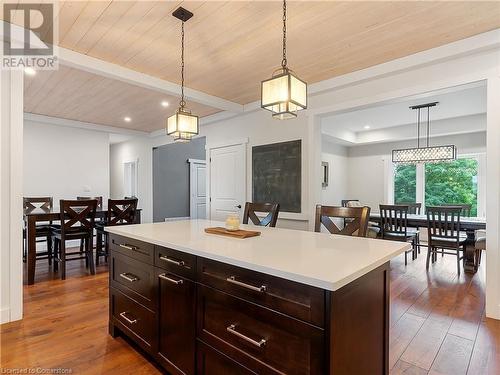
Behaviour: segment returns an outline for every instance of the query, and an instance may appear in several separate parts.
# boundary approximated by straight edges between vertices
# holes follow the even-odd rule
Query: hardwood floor
[[[406,374],[453,374],[500,374],[500,321],[484,318],[485,261],[477,274],[457,276],[455,259],[449,256],[442,258],[426,273],[424,252],[405,268],[403,256],[391,261],[391,306],[390,357],[391,375]],[[73,374],[160,374],[159,370],[121,338],[113,339],[107,334],[108,284],[107,266],[98,266],[96,276],[88,276],[82,263],[73,262],[68,265],[67,278],[64,282],[47,269],[47,265],[42,262],[37,265],[36,285],[24,287],[25,320],[2,325],[0,362],[2,369],[17,368],[70,368]]]

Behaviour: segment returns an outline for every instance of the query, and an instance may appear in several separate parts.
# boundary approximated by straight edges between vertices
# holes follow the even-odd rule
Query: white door
[[[229,213],[242,213],[242,208],[245,202],[246,189],[246,152],[245,143],[231,146],[210,149],[210,219],[224,221]]]
[[[206,164],[204,160],[189,159],[190,167],[190,219],[206,219]]]

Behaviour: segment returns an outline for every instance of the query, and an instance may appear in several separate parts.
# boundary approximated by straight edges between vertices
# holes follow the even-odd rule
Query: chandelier
[[[192,137],[199,134],[199,118],[186,108],[186,104],[184,96],[184,23],[192,17],[193,13],[181,7],[180,7],[171,14],[175,17],[182,21],[181,32],[181,99],[176,113],[167,119],[167,135],[172,135],[175,141],[187,142],[191,140]]]
[[[392,163],[401,164],[433,163],[456,160],[457,156],[457,149],[455,145],[429,146],[430,136],[430,108],[436,106],[439,102],[433,102],[425,104],[409,107],[413,110],[417,110],[417,147],[415,148],[398,149],[392,151]],[[427,109],[427,124],[426,147],[420,147],[420,133],[421,111],[423,109]]]
[[[281,120],[293,118],[297,116],[297,112],[307,108],[307,83],[298,78],[291,69],[287,67],[286,49],[287,13],[286,0],[283,0],[283,54],[281,67],[274,71],[271,78],[261,82],[261,107],[272,112],[273,117]]]

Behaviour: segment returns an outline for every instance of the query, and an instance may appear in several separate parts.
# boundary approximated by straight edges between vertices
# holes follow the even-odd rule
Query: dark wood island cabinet
[[[150,242],[112,233],[110,237],[111,260],[110,267],[110,305],[109,328],[111,336],[124,334],[137,344],[155,361],[170,374],[202,375],[245,374],[357,374],[388,374],[389,275],[387,261],[336,290],[330,290],[242,267],[156,244],[154,238]]]

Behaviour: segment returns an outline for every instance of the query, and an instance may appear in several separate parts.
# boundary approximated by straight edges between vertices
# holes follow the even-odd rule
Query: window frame
[[[486,155],[483,151],[478,153],[465,153],[457,155],[457,159],[474,159],[478,162],[477,185],[477,217],[486,217],[486,211]],[[422,212],[425,212],[426,203],[425,200],[425,163],[418,163],[416,166],[416,202],[422,202]],[[394,176],[395,168],[389,156],[386,160],[387,162],[386,174],[387,188],[386,200],[392,204],[394,204]]]

